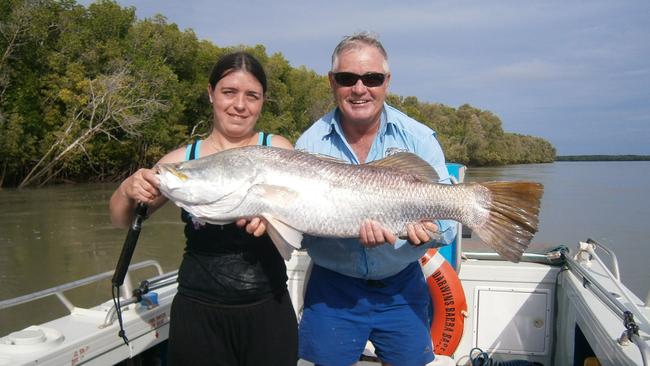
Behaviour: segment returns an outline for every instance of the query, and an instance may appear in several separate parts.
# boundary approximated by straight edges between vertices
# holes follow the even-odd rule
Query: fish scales
[[[509,260],[517,261],[537,230],[539,203],[544,187],[533,182],[494,182],[451,185],[437,184],[433,178],[435,174],[428,164],[413,154],[403,152],[370,164],[355,165],[300,151],[258,146],[248,146],[224,151],[201,159],[174,164],[163,164],[159,166],[162,193],[201,221],[216,223],[231,222],[241,217],[262,216],[268,220],[273,240],[285,241],[294,232],[318,236],[348,238],[358,237],[361,221],[368,219],[376,220],[389,230],[399,236],[406,236],[406,225],[424,220],[449,219],[458,221],[474,230],[480,238]],[[292,247],[299,247],[299,243],[293,242]]]
[[[404,235],[406,224],[428,218],[443,218],[455,216],[452,212],[461,212],[454,190],[445,190],[446,186],[436,186],[418,181],[411,176],[400,172],[376,168],[367,169],[361,166],[321,160],[311,155],[286,154],[292,156],[300,156],[305,158],[298,165],[305,164],[305,169],[295,170],[304,173],[304,184],[309,187],[321,182],[327,183],[319,193],[306,189],[303,204],[295,206],[289,204],[285,220],[296,223],[296,228],[306,233],[321,236],[344,237],[357,237],[360,223],[366,219],[381,221],[391,231]],[[266,171],[269,181],[278,173],[275,166]],[[292,159],[287,159],[286,164],[280,164],[285,169],[290,169]],[[336,215],[319,215],[316,207],[328,213],[336,213]],[[316,227],[312,224],[316,219],[321,223]],[[320,174],[310,174],[313,170]],[[431,205],[430,201],[438,204]],[[280,162],[283,157],[278,156]]]

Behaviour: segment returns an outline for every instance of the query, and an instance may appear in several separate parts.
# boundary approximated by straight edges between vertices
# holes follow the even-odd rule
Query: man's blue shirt
[[[331,156],[355,164],[365,163],[384,158],[394,149],[404,150],[414,153],[429,163],[440,177],[440,183],[451,183],[445,163],[444,155],[433,130],[409,117],[391,106],[384,104],[379,130],[365,162],[360,162],[347,142],[342,131],[338,108],[323,116],[301,135],[296,144],[296,148],[311,152]],[[363,247],[357,238],[351,239],[339,239],[305,236],[302,243],[312,259],[318,265],[351,277],[371,279],[381,279],[398,273],[409,264],[417,260],[430,248],[449,244],[456,238],[456,222],[448,220],[437,220],[441,238],[416,247],[399,238],[395,245],[385,244],[372,248]]]

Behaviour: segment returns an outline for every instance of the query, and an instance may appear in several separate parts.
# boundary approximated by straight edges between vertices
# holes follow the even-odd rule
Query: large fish
[[[406,224],[423,220],[450,219],[458,221],[472,229],[479,238],[508,260],[518,262],[537,230],[542,184],[530,182],[489,182],[452,185],[438,184],[438,176],[429,164],[412,153],[399,152],[386,158],[362,165],[353,165],[331,158],[300,151],[258,146],[250,146],[226,150],[200,159],[172,164],[159,164],[160,191],[177,205],[185,209],[199,221],[217,224],[231,223],[238,218],[260,216],[268,220],[267,231],[285,259],[289,258],[293,248],[299,248],[303,233],[315,236],[349,238],[358,237],[362,220],[370,219],[375,220],[400,237],[406,236]]]

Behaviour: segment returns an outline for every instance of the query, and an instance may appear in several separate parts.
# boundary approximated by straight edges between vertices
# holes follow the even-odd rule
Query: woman
[[[178,277],[178,292],[172,304],[169,343],[169,360],[172,365],[295,365],[297,361],[297,322],[286,287],[286,265],[265,232],[265,223],[258,218],[248,221],[241,219],[236,224],[222,225],[202,224],[193,220],[190,214],[182,209],[181,218],[185,223],[186,246]],[[214,115],[211,133],[206,139],[172,151],[161,159],[160,163],[178,162],[206,156],[230,148],[260,144],[291,149],[292,145],[286,138],[254,132],[254,127],[260,115],[266,89],[266,77],[262,67],[254,57],[244,52],[236,52],[225,56],[218,61],[210,75],[208,93]],[[149,205],[149,212],[153,212],[168,200],[158,190],[159,183],[154,169],[140,169],[121,183],[110,199],[110,209],[113,225],[126,228],[131,223],[137,201]]]

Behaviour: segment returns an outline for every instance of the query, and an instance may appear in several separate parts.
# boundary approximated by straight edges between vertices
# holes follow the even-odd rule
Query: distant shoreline
[[[650,161],[650,155],[565,155],[563,156],[556,156],[554,161]]]

